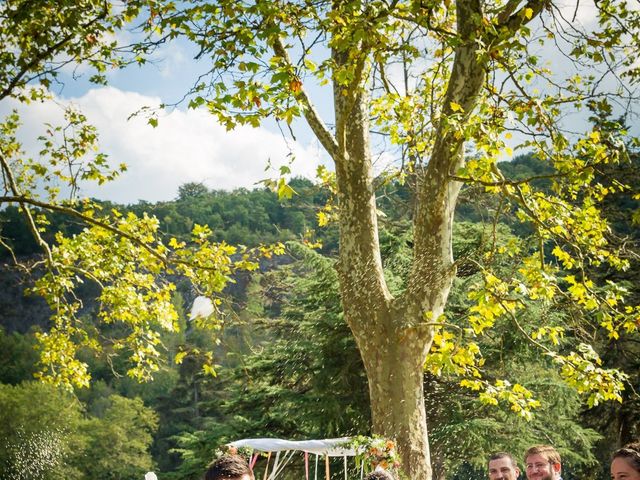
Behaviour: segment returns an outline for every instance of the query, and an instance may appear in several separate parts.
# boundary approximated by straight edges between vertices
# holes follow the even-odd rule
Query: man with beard
[[[520,471],[514,458],[510,453],[504,452],[497,452],[489,457],[488,468],[489,480],[517,480],[520,474]]]
[[[561,480],[561,459],[559,454],[552,446],[546,445],[538,445],[530,448],[526,451],[525,456],[526,476],[528,480]]]

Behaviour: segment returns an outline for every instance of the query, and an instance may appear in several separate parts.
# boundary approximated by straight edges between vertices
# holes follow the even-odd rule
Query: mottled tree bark
[[[365,67],[362,80],[355,91],[345,92],[343,86],[334,86],[337,151],[335,157],[340,213],[340,258],[338,267],[345,315],[359,347],[368,376],[374,433],[396,439],[403,464],[403,469],[408,478],[432,480],[423,386],[423,365],[433,338],[433,322],[442,314],[455,273],[451,241],[453,214],[460,186],[449,177],[464,162],[462,142],[442,125],[437,135],[438,140],[426,167],[418,172],[413,269],[405,293],[397,299],[392,298],[385,284],[379,248],[371,156],[369,144],[369,102]],[[484,78],[484,71],[475,54],[476,47],[472,37],[475,25],[470,25],[471,11],[480,11],[480,3],[474,0],[460,0],[458,30],[469,37],[457,50],[446,97],[445,114],[451,113],[450,102],[457,102],[467,113],[474,110]],[[347,61],[340,52],[333,52],[336,63]]]

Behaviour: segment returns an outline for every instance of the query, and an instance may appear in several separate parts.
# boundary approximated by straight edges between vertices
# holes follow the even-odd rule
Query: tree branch
[[[537,175],[520,180],[508,180],[503,177],[500,181],[493,182],[450,174],[448,178],[461,182],[471,184],[477,184],[489,187],[519,186],[520,185],[529,183],[536,180],[553,179],[565,177],[569,174],[563,174],[559,173],[557,174]],[[593,167],[591,166],[585,166],[584,168],[576,170],[579,172]]]
[[[39,55],[34,58],[28,63],[22,67],[7,86],[7,87],[0,92],[0,100],[5,99],[20,82],[24,75],[39,64],[39,63],[56,54],[61,47],[72,40],[77,31],[74,31],[69,34],[56,43],[50,46]],[[108,12],[107,5],[105,2],[105,7],[101,13],[90,21],[85,24],[80,26],[80,31],[88,28],[97,22],[105,18]]]
[[[499,31],[505,29],[512,34],[514,34],[523,26],[529,23],[538,16],[547,5],[549,3],[545,0],[529,0],[518,10],[514,13],[510,13],[519,5],[519,0],[510,0],[498,16],[498,21],[497,30]],[[526,13],[530,10],[530,14]]]
[[[326,126],[312,102],[304,87],[301,84],[300,91],[296,94],[303,107],[303,112],[308,124],[320,142],[334,160],[339,154],[339,147],[335,138]],[[289,65],[292,65],[290,57],[280,38],[276,37],[273,41],[273,48],[275,53]]]
[[[51,268],[53,264],[53,259],[51,250],[48,244],[44,240],[40,234],[36,225],[35,221],[31,212],[24,202],[18,202],[22,211],[26,218],[29,228],[37,243],[45,252],[47,259],[47,263]],[[22,196],[9,165],[2,152],[0,152],[0,163],[10,189],[15,197],[22,198]],[[0,197],[0,204],[3,203],[1,199],[5,197]]]
[[[366,63],[367,55],[361,52],[361,53],[358,57],[354,73],[354,77],[345,90],[351,94],[349,99],[344,105],[344,111],[341,116],[344,119],[349,118],[353,109],[357,102],[359,97],[358,93],[358,89],[361,82]],[[340,140],[344,135],[345,122],[337,122],[336,127],[336,137]]]
[[[0,204],[5,203],[19,203],[23,209],[27,208],[23,205],[30,205],[51,211],[59,212],[72,217],[77,218],[86,223],[103,229],[128,240],[147,251],[165,265],[183,265],[205,271],[218,271],[218,267],[205,266],[177,258],[164,255],[156,250],[149,244],[141,240],[134,235],[123,231],[103,221],[96,219],[70,207],[44,202],[22,195],[16,195],[14,196],[0,196]],[[49,246],[40,236],[34,221],[33,228],[35,228],[34,235],[43,242],[43,247],[47,252],[49,257],[51,257],[51,252]]]
[[[135,244],[146,250],[166,265],[169,260],[146,243],[132,235],[121,230],[106,223],[84,214],[70,207],[43,202],[20,194],[12,196],[0,196],[0,204],[5,203],[18,203],[24,208],[25,204],[41,208],[47,210],[59,212],[79,219],[88,224],[102,228],[115,234],[121,237],[126,238]],[[36,228],[35,234],[46,246],[50,257],[51,254],[50,250],[44,241],[39,235]]]

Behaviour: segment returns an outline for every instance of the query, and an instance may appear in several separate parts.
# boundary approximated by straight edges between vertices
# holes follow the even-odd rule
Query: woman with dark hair
[[[614,452],[611,465],[611,480],[640,480],[640,442],[633,442]]]

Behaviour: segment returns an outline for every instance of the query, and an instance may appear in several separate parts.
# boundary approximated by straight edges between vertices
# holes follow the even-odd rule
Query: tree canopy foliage
[[[467,377],[461,382],[488,402],[506,401],[525,417],[540,404],[523,385],[481,377],[482,356],[476,337],[484,334],[503,317],[556,363],[564,381],[588,396],[589,405],[621,398],[623,375],[604,368],[590,342],[581,341],[579,325],[542,324],[525,328],[519,318],[533,299],[553,308],[569,300],[581,317],[613,338],[637,328],[637,306],[624,304],[625,290],[613,282],[596,286],[588,271],[592,266],[623,270],[630,266],[624,249],[610,241],[610,227],[600,213],[600,205],[610,193],[630,187],[597,174],[607,166],[629,162],[624,128],[609,119],[616,102],[633,101],[637,67],[628,57],[638,35],[638,13],[624,1],[596,4],[597,23],[583,28],[569,21],[560,5],[539,1],[480,2],[463,0],[430,4],[419,2],[224,2],[215,6],[166,4],[154,22],[168,37],[184,35],[197,45],[210,70],[193,88],[190,107],[206,106],[224,125],[253,124],[270,115],[287,123],[300,114],[334,161],[340,248],[338,268],[345,316],[360,349],[368,376],[374,431],[397,438],[410,477],[430,478],[421,371],[428,350],[435,344],[427,363],[438,373],[448,370]],[[500,244],[476,265],[483,273],[483,282],[474,285],[462,344],[449,328],[445,308],[458,263],[452,257],[451,221],[463,183],[482,186],[500,199],[491,214],[496,220],[506,213],[531,226],[538,242]],[[382,132],[402,155],[403,167],[397,175],[414,185],[413,254],[404,289],[394,294],[384,276],[379,245],[370,131]],[[496,159],[508,152],[515,133],[519,136],[518,148],[530,148],[550,166],[550,190],[542,191],[529,180],[506,180]],[[570,109],[589,108],[606,123],[573,134],[561,120]],[[551,47],[564,53],[576,66],[597,65],[585,74],[553,72],[544,58]],[[328,84],[333,98],[333,127],[321,117],[311,98],[312,86]],[[494,260],[503,255],[520,258],[522,263],[503,277]],[[574,348],[558,348],[569,329]],[[393,372],[394,361],[405,365],[407,372]],[[395,65],[401,65],[400,79],[389,74]],[[534,44],[542,48],[540,56],[533,51]],[[624,91],[611,89],[610,80]]]
[[[570,20],[571,11],[553,1],[532,0],[427,2],[398,0],[198,2],[133,0],[118,8],[108,2],[5,2],[0,8],[0,29],[4,47],[0,62],[0,101],[44,101],[62,66],[87,64],[96,71],[92,81],[103,82],[106,67],[144,61],[148,51],[179,37],[194,43],[205,72],[187,95],[189,108],[207,108],[223,126],[257,125],[268,116],[286,124],[302,118],[333,161],[334,169],[318,171],[331,196],[319,216],[320,223],[337,222],[339,241],[337,268],[344,317],[354,336],[367,375],[373,432],[397,439],[407,476],[431,479],[422,369],[438,375],[455,374],[487,404],[504,402],[525,418],[542,404],[524,384],[484,375],[483,339],[503,320],[554,363],[563,381],[586,396],[589,406],[622,399],[625,375],[604,365],[593,344],[596,332],[612,340],[637,332],[640,310],[614,275],[630,268],[629,244],[618,240],[602,211],[608,199],[621,192],[637,196],[634,186],[609,174],[628,163],[637,144],[623,126],[637,95],[640,12],[625,0],[609,0],[594,4],[594,21],[584,26]],[[170,299],[176,285],[166,275],[182,275],[215,301],[235,271],[257,269],[256,258],[282,252],[282,246],[243,248],[216,241],[209,226],[193,224],[189,239],[162,236],[156,216],[109,209],[74,195],[81,181],[107,182],[124,170],[96,151],[97,133],[78,110],[67,110],[64,125],[48,127],[38,159],[27,159],[17,138],[19,113],[9,114],[0,125],[1,204],[17,204],[41,252],[44,272],[33,288],[52,308],[51,329],[39,333],[41,378],[58,384],[87,386],[89,367],[80,357],[83,350],[127,352],[131,377],[145,380],[160,367],[162,331],[177,330],[179,315]],[[383,135],[387,151],[399,166],[380,178],[408,186],[412,214],[411,251],[394,283],[384,273],[376,200],[377,180],[373,175],[374,133]],[[452,234],[455,210],[467,187],[489,193],[487,250],[479,257],[454,258]],[[498,159],[515,148],[530,149],[550,172],[519,179],[508,179]],[[464,324],[447,314],[449,295],[459,269],[474,268],[482,278],[471,286]],[[84,318],[75,290],[84,282],[98,286],[102,331]],[[49,220],[38,209],[70,215],[85,226],[79,234],[46,236]],[[133,20],[141,21],[142,40],[125,49],[112,38]],[[497,224],[504,217],[524,223],[532,238],[501,238]],[[528,324],[526,314],[534,301],[544,313],[564,307],[567,317]],[[590,110],[595,118],[589,127],[574,132],[563,118],[577,110]],[[313,103],[316,89],[333,99],[333,115],[325,120]],[[567,71],[552,71],[552,51],[572,61]],[[287,198],[294,192],[282,178],[268,184]],[[196,202],[206,193],[192,185],[180,193]],[[70,191],[71,200],[62,200],[60,184]],[[97,340],[104,331],[109,333],[106,346]],[[211,351],[204,368],[213,371]]]

